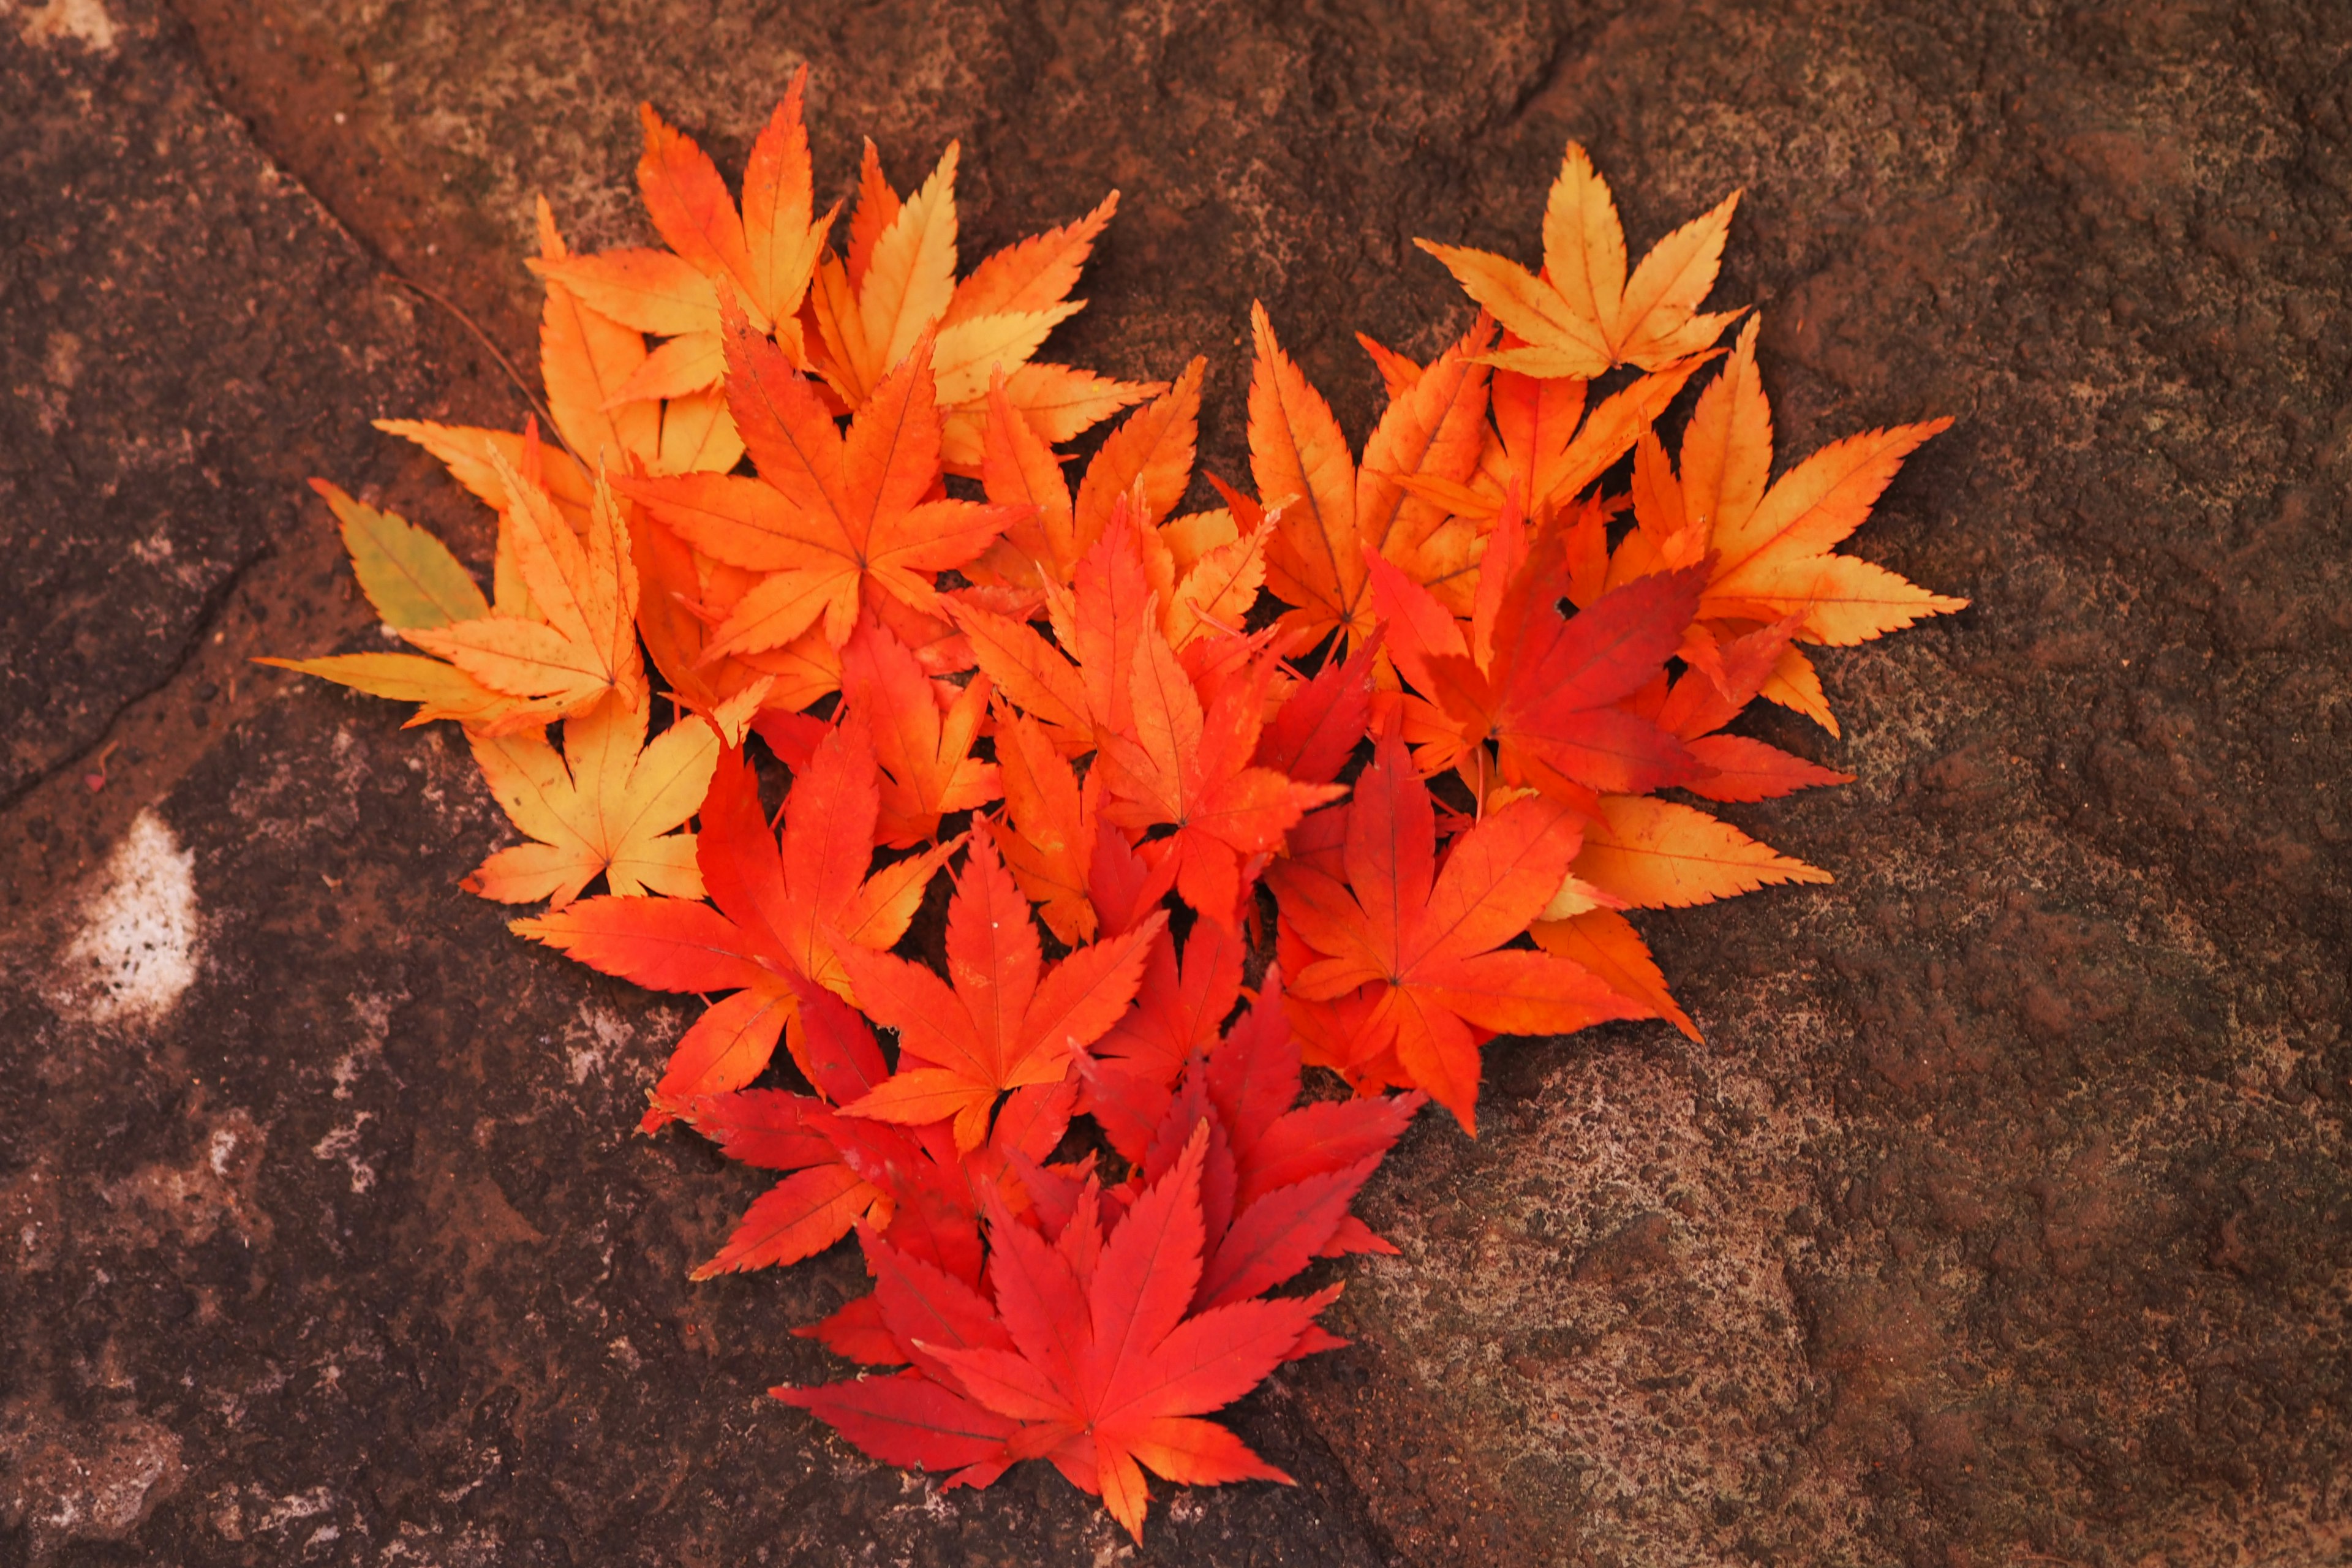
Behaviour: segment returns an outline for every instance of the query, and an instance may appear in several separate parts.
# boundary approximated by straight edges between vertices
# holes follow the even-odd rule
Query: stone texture
[[[0,1553],[44,1562],[1110,1562],[1125,1542],[1053,1477],[952,1496],[864,1461],[759,1392],[824,1363],[785,1332],[855,1287],[854,1259],[694,1287],[681,1278],[756,1185],[684,1141],[625,1138],[628,1108],[681,1014],[523,949],[451,884],[503,832],[449,735],[401,733],[389,709],[244,669],[244,652],[367,645],[299,479],[321,470],[482,546],[479,519],[363,422],[384,411],[513,420],[522,404],[471,328],[527,363],[533,296],[515,259],[538,189],[584,244],[633,239],[634,100],[648,96],[732,163],[792,69],[808,60],[822,178],[845,184],[868,131],[902,182],[960,137],[974,248],[1126,195],[1062,350],[1111,373],[1152,376],[1211,353],[1206,466],[1239,474],[1245,309],[1255,296],[1359,436],[1379,396],[1350,331],[1425,352],[1464,318],[1414,235],[1531,251],[1543,186],[1564,139],[1583,139],[1617,188],[1636,245],[1743,185],[1720,299],[1758,305],[1784,461],[1861,427],[1949,412],[1857,547],[1974,609],[1824,662],[1843,739],[1767,716],[1759,731],[1861,775],[1856,785],[1734,815],[1841,881],[1646,921],[1707,1044],[1635,1026],[1493,1048],[1483,1138],[1422,1122],[1367,1200],[1404,1256],[1352,1264],[1340,1315],[1358,1346],[1291,1370],[1243,1409],[1244,1432],[1304,1484],[1179,1495],[1138,1562],[2333,1563],[2347,1551],[2352,1445],[2347,806],[2352,111],[2341,13],[2326,4],[1960,8],[1911,3],[1349,6],[608,5],[588,15],[478,5],[58,0],[0,15],[5,129],[0,681],[10,725],[5,784],[0,1299]],[[152,824],[192,868],[194,979],[160,1011],[115,1011],[66,963]]]

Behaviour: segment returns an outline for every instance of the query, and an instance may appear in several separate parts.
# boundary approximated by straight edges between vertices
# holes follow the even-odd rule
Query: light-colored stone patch
[[[14,7],[19,30],[27,42],[50,47],[69,38],[96,52],[111,53],[116,46],[117,25],[99,0],[51,0],[45,5]]]
[[[1376,1224],[1406,1255],[1402,1262],[1362,1268],[1353,1297],[1383,1340],[1410,1356],[1421,1387],[1467,1432],[1497,1484],[1531,1491],[1548,1507],[1575,1507],[1588,1546],[1660,1565],[1723,1562],[1738,1532],[1720,1521],[1757,1506],[1791,1458],[1784,1433],[1801,1425],[1813,1392],[1785,1260],[1783,1216],[1805,1198],[1793,1154],[1808,1114],[1825,1118],[1829,1107],[1776,1096],[1765,1083],[1702,1056],[1716,1073],[1695,1072],[1673,1053],[1616,1048],[1567,1056],[1518,1131],[1497,1113],[1485,1134],[1509,1157],[1482,1169],[1475,1204],[1454,1188],[1415,1192],[1410,1167]],[[1426,1225],[1439,1214],[1477,1220],[1478,1229]]]
[[[166,1015],[194,979],[201,925],[192,853],[182,848],[169,827],[152,810],[143,810],[133,821],[107,864],[102,883],[82,907],[79,928],[62,956],[59,1003],[73,1016],[100,1024],[152,1025]]]
[[[179,1487],[184,1476],[179,1436],[144,1416],[128,1415],[92,1428],[50,1420],[47,1411],[37,1408],[5,1413],[14,1418],[0,1423],[0,1473],[10,1476],[10,1485],[0,1489],[0,1520],[26,1532],[32,1563],[49,1562],[65,1544],[75,1541],[119,1541],[129,1535],[157,1504]]]
[[[570,1080],[574,1086],[583,1084],[593,1076],[604,1079],[612,1063],[623,1058],[635,1039],[635,1031],[627,1019],[608,1008],[591,1004],[582,1007],[578,1023],[588,1037],[585,1041],[568,1042],[567,1053]]]
[[[351,1190],[355,1194],[367,1192],[374,1184],[377,1174],[373,1165],[360,1157],[356,1151],[363,1126],[373,1118],[373,1112],[360,1110],[322,1137],[312,1148],[313,1156],[322,1160],[341,1160],[351,1173]]]

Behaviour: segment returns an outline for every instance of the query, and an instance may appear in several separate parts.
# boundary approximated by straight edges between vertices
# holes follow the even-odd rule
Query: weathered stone
[[[0,1543],[39,1562],[1089,1561],[1124,1540],[1055,1477],[954,1495],[868,1463],[760,1391],[828,1366],[787,1332],[856,1287],[854,1258],[693,1287],[682,1279],[759,1184],[682,1138],[626,1138],[631,1106],[684,1012],[524,949],[453,881],[505,832],[451,734],[401,732],[391,709],[241,667],[244,653],[369,646],[299,479],[315,470],[394,500],[480,552],[479,513],[364,424],[386,411],[513,421],[524,405],[458,313],[527,369],[534,300],[518,258],[538,189],[583,245],[635,238],[634,100],[647,95],[733,165],[793,68],[808,60],[821,181],[844,191],[866,130],[902,184],[960,136],[970,250],[1077,214],[1116,184],[1124,205],[1055,352],[1129,376],[1212,354],[1204,466],[1238,479],[1252,297],[1360,437],[1380,395],[1350,331],[1426,353],[1466,318],[1416,234],[1531,255],[1545,180],[1572,134],[1612,178],[1635,247],[1744,185],[1718,300],[1759,306],[1783,464],[1858,428],[1949,412],[1855,547],[1975,608],[1823,661],[1843,739],[1765,714],[1757,731],[1860,775],[1854,786],[1728,814],[1840,882],[1643,921],[1707,1044],[1646,1025],[1492,1047],[1479,1142],[1425,1117],[1366,1200],[1404,1256],[1348,1265],[1344,1351],[1286,1371],[1239,1422],[1303,1486],[1181,1494],[1154,1520],[1145,1561],[1963,1563],[2333,1561],[2352,1445],[2347,924],[2352,229],[2352,39],[2329,5],[2041,11],[1911,4],[1427,5],[1365,9],[618,5],[588,15],[482,5],[57,0],[0,16],[6,231],[0,692],[6,692],[5,1031]],[[185,858],[188,978],[110,1013],[109,888]]]

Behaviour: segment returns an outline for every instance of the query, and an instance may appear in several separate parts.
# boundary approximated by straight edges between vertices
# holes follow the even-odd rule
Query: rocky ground
[[[22,0],[0,11],[0,1559],[32,1563],[1328,1563],[2320,1564],[2352,1555],[2352,1182],[2347,1161],[2352,497],[2352,29],[2336,3],[1804,4],[1042,5],[618,0],[590,16],[469,0]],[[786,1331],[858,1288],[855,1258],[694,1286],[683,1278],[760,1184],[684,1138],[628,1137],[631,1110],[683,1014],[523,946],[453,882],[507,832],[450,733],[399,731],[394,710],[246,663],[372,639],[305,478],[326,473],[483,551],[484,521],[425,461],[366,426],[390,413],[511,424],[524,409],[496,353],[529,363],[536,294],[518,263],[535,190],[588,246],[634,237],[635,102],[648,97],[731,163],[803,59],[823,180],[845,184],[869,131],[903,182],[960,136],[970,250],[1077,214],[1116,184],[1126,202],[1061,342],[1079,363],[1148,377],[1212,354],[1205,466],[1239,474],[1245,308],[1255,295],[1360,436],[1379,395],[1352,330],[1425,351],[1459,330],[1462,302],[1412,236],[1530,251],[1544,183],[1570,135],[1612,176],[1636,244],[1745,186],[1719,300],[1757,303],[1785,457],[1873,425],[1951,413],[1857,547],[1973,609],[1824,663],[1846,735],[1795,742],[1861,782],[1735,815],[1840,881],[1647,921],[1706,1044],[1649,1025],[1496,1047],[1480,1141],[1424,1118],[1366,1199],[1403,1257],[1353,1264],[1339,1319],[1356,1348],[1294,1367],[1239,1409],[1244,1435],[1302,1483],[1177,1495],[1140,1551],[1050,1474],[955,1496],[866,1460],[761,1392],[827,1365]]]

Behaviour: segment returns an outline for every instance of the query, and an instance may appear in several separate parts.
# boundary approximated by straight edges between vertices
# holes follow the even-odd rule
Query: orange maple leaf
[[[1909,454],[1952,422],[1943,418],[1863,433],[1823,447],[1769,484],[1773,438],[1770,410],[1754,360],[1759,323],[1750,321],[1719,376],[1704,389],[1681,441],[1679,479],[1654,458],[1653,479],[1634,489],[1637,529],[1621,544],[1609,570],[1612,582],[1656,570],[1678,546],[1686,556],[1711,550],[1717,558],[1698,614],[1723,635],[1794,616],[1798,641],[1828,646],[1854,646],[1931,616],[1964,609],[1968,601],[1932,593],[1873,563],[1831,552],[1863,523]],[[1793,647],[1786,648],[1761,694],[1837,730],[1809,661]]]
[[[1633,908],[1682,908],[1737,896],[1767,885],[1790,882],[1824,884],[1834,879],[1827,872],[1784,855],[1716,817],[1688,805],[1645,796],[1605,795],[1599,798],[1599,816],[1589,822],[1573,868],[1575,875]]]
[[[990,390],[981,475],[990,500],[1026,510],[991,551],[969,570],[977,580],[1070,583],[1077,563],[1101,536],[1119,501],[1130,502],[1130,514],[1146,528],[1159,526],[1181,500],[1190,482],[1196,447],[1200,394],[1206,361],[1195,358],[1168,392],[1129,416],[1107,438],[1086,468],[1074,500],[1049,441],[1010,401],[1000,371]]]
[[[1464,498],[1485,448],[1487,378],[1476,354],[1492,338],[1492,325],[1484,317],[1391,400],[1367,444],[1360,469],[1328,404],[1278,344],[1263,306],[1252,306],[1255,359],[1248,403],[1252,475],[1273,532],[1267,545],[1265,584],[1276,597],[1295,607],[1286,620],[1310,639],[1339,628],[1356,646],[1375,621],[1366,581],[1366,552],[1381,552],[1423,582],[1457,574],[1475,559],[1476,528],[1445,526]],[[1255,527],[1256,518],[1237,513],[1239,526]]]
[[[623,327],[667,338],[607,395],[614,403],[690,396],[716,386],[724,373],[723,313],[730,305],[743,311],[761,334],[773,333],[794,363],[806,363],[798,314],[835,215],[813,217],[812,173],[803,108],[807,72],[803,65],[758,137],[747,163],[740,210],[709,157],[646,104],[640,109],[646,141],[636,174],[649,216],[668,248],[630,247],[585,256],[543,255],[531,266],[594,311]]]
[[[987,712],[991,686],[984,673],[948,696],[927,676],[911,650],[870,616],[863,620],[843,650],[842,688],[847,710],[863,717],[873,735],[882,777],[877,840],[885,846],[903,847],[936,837],[942,814],[978,807],[1000,795],[996,766],[969,754]]]
[[[1192,910],[1226,926],[1238,926],[1240,893],[1304,813],[1347,793],[1342,785],[1302,784],[1274,769],[1253,764],[1278,664],[1264,651],[1218,683],[1206,704],[1180,658],[1156,627],[1146,626],[1138,639],[1130,678],[1132,728],[1104,734],[1102,758],[1106,778],[1103,819],[1133,831],[1171,825],[1174,834],[1141,846],[1147,858],[1175,862],[1174,887]]]
[[[1134,523],[1117,513],[1105,533],[1079,561],[1071,591],[1049,590],[1047,602],[1056,641],[1051,644],[1028,624],[966,602],[948,601],[947,613],[970,639],[974,659],[1005,699],[1038,721],[1065,755],[1076,756],[1096,748],[1101,736],[1132,726],[1132,672],[1138,640],[1157,619],[1154,595]]]
[[[1650,949],[1630,921],[1615,910],[1597,907],[1559,920],[1538,920],[1529,927],[1529,935],[1547,952],[1578,963],[1617,993],[1653,1011],[1695,1042],[1702,1038],[1695,1024],[1673,997]]]
[[[928,615],[939,605],[932,576],[967,563],[987,547],[1014,516],[1008,509],[946,498],[940,489],[939,427],[928,340],[922,340],[852,419],[845,440],[807,380],[738,315],[728,337],[730,403],[760,478],[701,474],[621,481],[621,488],[688,542],[718,561],[761,574],[712,634],[703,661],[783,647],[816,625],[835,649],[847,641],[863,601],[887,595]]]
[[[1091,770],[1083,784],[1037,721],[998,704],[992,720],[1004,805],[997,837],[1003,859],[1051,931],[1069,947],[1093,941],[1099,924],[1088,885],[1099,816],[1102,775]]]
[[[637,584],[625,521],[609,488],[599,481],[584,543],[558,512],[544,488],[523,478],[495,450],[489,459],[506,485],[509,505],[500,525],[528,600],[528,615],[499,612],[439,627],[405,629],[401,636],[426,652],[438,655],[485,686],[520,700],[541,700],[566,714],[583,712],[613,693],[635,707],[648,698],[635,626]]]
[[[537,437],[527,431],[520,448],[530,473],[517,470],[499,446],[483,448],[483,459],[508,503],[500,517],[495,602],[488,604],[445,548],[399,518],[363,508],[322,480],[317,486],[337,512],[361,582],[389,627],[437,658],[383,652],[259,661],[422,706],[412,723],[452,717],[479,734],[509,734],[542,727],[552,718],[586,713],[609,697],[642,710],[648,698],[634,624],[637,586],[625,521],[609,489],[600,483],[593,495],[584,543],[558,510],[539,475]]]
[[[982,430],[992,369],[1005,371],[1005,395],[1048,442],[1064,442],[1123,407],[1164,390],[1161,385],[1118,382],[1071,367],[1031,362],[1053,328],[1085,306],[1067,298],[1096,240],[1118,206],[1117,191],[1084,218],[998,251],[957,282],[959,225],[953,188],[961,148],[952,142],[919,190],[903,199],[890,187],[870,139],[866,144],[847,254],[825,254],[817,269],[809,311],[818,331],[809,348],[812,363],[846,408],[860,408],[919,340],[935,333],[940,402],[949,412],[944,436],[947,462],[958,472],[974,472],[982,461]]]

